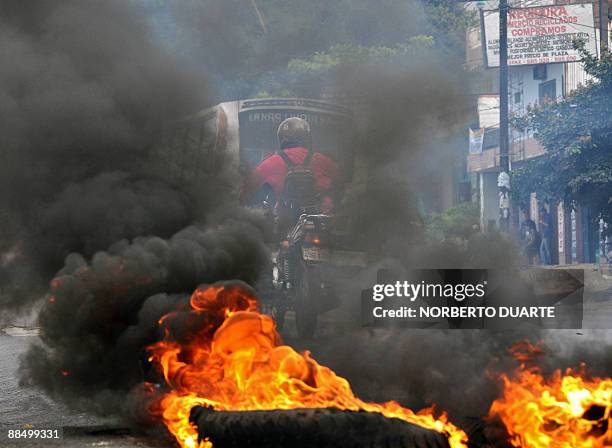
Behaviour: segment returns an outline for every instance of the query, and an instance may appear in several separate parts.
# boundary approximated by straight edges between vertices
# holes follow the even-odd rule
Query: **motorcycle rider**
[[[328,157],[312,149],[312,143],[310,125],[306,120],[296,117],[285,119],[279,126],[277,133],[279,149],[275,154],[262,161],[255,169],[247,180],[241,192],[241,203],[247,203],[258,193],[265,192],[268,197],[273,195],[272,200],[276,209],[281,208],[286,205],[282,201],[285,191],[287,173],[298,167],[307,169],[312,172],[318,212],[328,214],[333,211],[336,194],[340,191],[342,180],[340,172],[336,164]]]
[[[320,289],[322,282],[312,280],[314,274],[304,266],[302,258],[303,228],[300,224],[300,216],[304,217],[321,213],[327,215],[333,211],[337,194],[341,191],[342,179],[337,165],[328,157],[313,150],[310,126],[308,122],[300,118],[294,117],[284,120],[279,126],[277,132],[279,151],[262,161],[247,180],[241,193],[241,199],[243,203],[264,197],[267,203],[274,206],[274,239],[280,243],[276,257],[276,263],[272,283],[279,295],[273,294],[269,297],[277,297],[274,301],[274,317],[279,329],[282,328],[285,312],[288,306],[293,306],[296,312],[296,326],[301,337],[311,337],[315,330],[318,310],[310,296],[315,292],[308,293],[316,282]]]
[[[328,157],[313,150],[309,123],[301,118],[292,117],[285,120],[279,125],[277,132],[279,150],[259,164],[247,180],[241,192],[241,203],[260,203],[264,202],[274,206],[274,212],[268,215],[274,222],[274,240],[280,243],[276,257],[276,265],[273,283],[277,291],[282,291],[275,301],[273,314],[278,327],[282,329],[285,313],[289,303],[293,303],[296,313],[296,324],[299,334],[304,337],[312,337],[316,327],[317,309],[310,299],[302,294],[306,287],[300,288],[296,285],[313,285],[312,280],[308,280],[313,274],[306,275],[306,270],[300,262],[302,251],[301,247],[303,235],[300,231],[303,227],[299,225],[300,216],[323,214],[329,215],[333,210],[342,182],[340,172],[336,164]],[[319,288],[323,282],[318,281]]]

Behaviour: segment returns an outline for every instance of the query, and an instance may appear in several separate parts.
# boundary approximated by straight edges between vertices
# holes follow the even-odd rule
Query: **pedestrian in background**
[[[523,219],[519,231],[519,236],[521,244],[521,251],[528,265],[536,264],[537,259],[541,242],[540,234],[537,230],[535,222],[529,217],[529,213],[525,210],[523,212]]]
[[[546,265],[552,264],[551,252],[550,250],[552,242],[553,224],[551,214],[547,210],[545,206],[542,206],[540,210],[540,217],[539,222],[540,226],[541,240],[539,251],[541,264]]]

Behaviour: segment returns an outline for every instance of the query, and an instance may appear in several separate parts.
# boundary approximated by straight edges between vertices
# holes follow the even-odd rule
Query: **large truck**
[[[152,160],[163,170],[163,174],[176,182],[195,188],[206,188],[205,181],[210,175],[224,169],[234,170],[241,177],[236,184],[237,189],[247,175],[257,164],[270,155],[278,148],[276,132],[280,123],[288,117],[301,117],[310,123],[314,149],[329,156],[339,165],[346,183],[354,183],[358,157],[349,150],[347,129],[351,126],[352,116],[348,108],[325,101],[301,98],[266,98],[225,102],[192,115],[167,124],[160,144],[154,151]]]

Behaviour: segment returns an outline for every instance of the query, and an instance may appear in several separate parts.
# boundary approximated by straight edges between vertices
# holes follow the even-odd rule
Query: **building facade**
[[[467,158],[467,170],[478,193],[481,230],[486,231],[496,229],[499,217],[499,205],[497,179],[500,171],[499,142],[499,68],[486,68],[486,52],[484,48],[483,23],[481,19],[481,25],[468,30],[466,37],[466,68],[472,75],[472,92],[477,98],[477,106],[471,126],[473,135],[478,131],[477,145],[471,144]],[[527,211],[532,220],[539,224],[540,211],[543,206],[547,208],[553,217],[554,229],[551,247],[552,263],[557,264],[590,263],[599,262],[605,249],[600,237],[600,226],[589,209],[575,204],[545,204],[532,193]],[[518,65],[509,67],[508,84],[508,100],[510,115],[526,115],[529,106],[559,100],[589,80],[580,62],[566,62],[531,65]],[[509,149],[511,169],[519,167],[544,154],[544,149],[529,131],[521,132],[511,129]],[[555,1],[526,1],[510,3],[517,8],[544,4],[552,5]],[[517,207],[513,207],[512,216],[513,228],[518,229],[521,223],[520,212]],[[599,4],[595,3],[593,8],[594,14],[594,31],[599,27]],[[480,6],[487,9],[497,8],[497,2],[485,2]],[[611,22],[608,17],[608,30]]]

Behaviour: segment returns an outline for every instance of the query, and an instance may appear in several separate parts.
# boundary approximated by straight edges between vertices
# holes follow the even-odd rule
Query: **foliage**
[[[303,86],[312,86],[319,90],[331,81],[336,70],[344,67],[361,66],[367,65],[380,67],[385,66],[400,66],[408,64],[416,58],[425,58],[434,47],[434,39],[429,36],[414,36],[404,43],[393,46],[367,46],[352,44],[337,44],[323,52],[318,52],[307,58],[296,58],[289,61],[288,66],[288,73],[290,77],[290,81],[299,94],[304,95],[311,93]]]
[[[366,64],[377,64],[382,62],[395,61],[405,63],[407,59],[432,48],[434,44],[433,38],[429,36],[416,36],[407,40],[406,43],[400,44],[393,47],[379,46],[367,46],[352,44],[339,44],[332,46],[327,52],[317,52],[309,58],[301,59],[293,59],[289,61],[288,66],[289,70],[295,72],[324,72],[343,65]]]
[[[477,203],[465,202],[450,208],[441,213],[432,215],[431,219],[427,225],[427,233],[430,239],[434,241],[441,241],[457,239],[463,240],[467,240],[476,233],[478,232],[479,216],[479,208]]]
[[[298,70],[297,60],[324,66],[336,64],[336,58],[354,61],[361,58],[382,57],[387,53],[401,52],[403,46],[418,36],[426,36],[447,59],[454,58],[458,68],[464,55],[465,27],[475,19],[462,5],[452,0],[338,0],[201,0],[129,0],[145,5],[153,20],[156,31],[167,45],[190,59],[210,76],[214,89],[221,92],[222,100],[268,95],[290,94],[292,88],[305,82],[317,83],[322,72],[309,71],[316,77],[309,80],[304,76],[307,72]]]
[[[477,14],[466,10],[460,2],[445,0],[423,0],[423,5],[428,19],[426,22],[424,34],[431,36],[437,44],[438,48],[444,53],[447,58],[453,59],[458,58],[456,62],[463,63],[465,56],[465,39],[467,27],[478,25]]]
[[[544,156],[528,162],[513,172],[513,185],[515,197],[522,203],[527,203],[529,192],[536,192],[540,198],[552,201],[563,201],[570,204],[578,203],[591,208],[598,218],[602,218],[608,223],[612,222],[612,53],[604,51],[601,61],[586,52],[583,45],[578,43],[586,72],[594,78],[584,86],[559,102],[537,106],[530,109],[526,117],[514,120],[515,125],[520,128],[528,128],[534,131],[534,135],[547,151]]]

